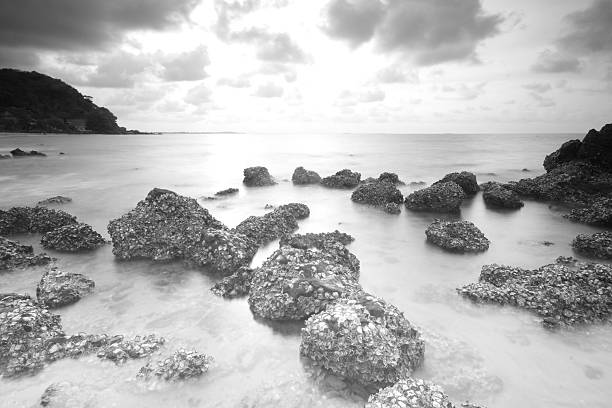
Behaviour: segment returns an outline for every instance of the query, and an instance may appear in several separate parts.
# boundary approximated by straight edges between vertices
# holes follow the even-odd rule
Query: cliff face
[[[118,126],[116,122],[117,118],[106,108],[97,106],[87,97],[81,94],[75,89],[60,80],[35,72],[28,72],[11,69],[0,69],[0,131],[13,132],[89,133],[126,133],[126,129]]]

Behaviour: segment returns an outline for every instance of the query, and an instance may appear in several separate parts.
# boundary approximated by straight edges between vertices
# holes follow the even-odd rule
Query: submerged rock
[[[55,196],[40,201],[36,204],[41,206],[50,205],[54,205],[65,204],[73,201],[70,197],[60,196]]]
[[[43,153],[35,150],[28,151],[24,151],[19,148],[10,151],[11,155],[14,157],[20,157],[37,156],[44,157],[47,155]]]
[[[77,224],[76,217],[75,217],[63,211],[54,209],[50,209],[43,207],[14,207],[6,211],[0,211],[0,235],[8,235],[31,232],[34,233],[44,233],[66,225]]]
[[[591,235],[581,234],[574,239],[572,243],[573,248],[579,253],[586,256],[603,259],[612,259],[612,232],[606,231],[603,232],[595,233]]]
[[[159,362],[154,366],[150,363],[140,369],[138,376],[147,379],[157,377],[167,381],[185,380],[191,378],[198,377],[204,374],[208,371],[210,363],[213,361],[212,357],[192,351],[187,351],[183,349],[179,349],[169,357]]]
[[[524,206],[523,202],[515,192],[505,187],[499,183],[493,182],[489,182],[482,185],[483,193],[483,199],[486,205],[492,207],[512,209],[518,209]]]
[[[386,212],[390,214],[399,214],[401,213],[401,209],[399,204],[397,203],[387,203],[384,207],[385,212]]]
[[[84,392],[82,386],[69,382],[58,382],[50,385],[46,388],[40,398],[40,406],[51,408],[72,408],[93,407],[97,406],[95,400],[89,392]]]
[[[211,290],[215,295],[224,297],[225,298],[234,298],[248,295],[251,287],[251,281],[253,273],[252,269],[243,266],[237,270],[231,275],[224,278],[213,286]]]
[[[251,167],[244,169],[244,176],[243,183],[247,186],[252,187],[265,186],[269,186],[277,184],[269,173],[266,167],[257,166],[255,167]]]
[[[364,408],[397,408],[401,407],[410,408],[455,408],[441,387],[430,382],[419,379],[406,378],[400,380],[393,385],[382,389],[377,393],[370,396]]]
[[[32,246],[26,245],[22,245],[15,241],[0,237],[0,271],[21,267],[44,265],[48,264],[52,260],[46,253],[38,254],[34,254]]]
[[[374,182],[359,185],[355,191],[351,194],[351,200],[358,203],[373,205],[378,206],[383,206],[389,203],[394,203],[399,204],[403,202],[403,195],[395,186],[392,182],[384,181],[376,181]]]
[[[248,237],[254,241],[258,246],[274,240],[291,233],[298,228],[297,219],[301,219],[307,217],[310,212],[306,205],[294,203],[282,206],[262,216],[253,216],[249,217],[236,226],[233,230]]]
[[[459,185],[462,189],[466,195],[473,195],[477,193],[480,189],[475,175],[473,173],[465,171],[459,172],[461,173],[456,172],[447,174],[439,181],[433,184],[453,182]]]
[[[129,359],[137,359],[149,356],[159,349],[165,343],[165,339],[154,335],[147,336],[136,336],[131,339],[126,339],[122,336],[115,336],[109,340],[108,344],[105,344],[97,353],[98,358],[111,360],[121,364]]]
[[[95,285],[94,281],[81,274],[64,272],[60,270],[56,267],[52,267],[43,275],[37,287],[36,292],[37,298],[39,303],[50,308],[55,308],[75,303],[89,293],[93,292]]]
[[[339,171],[333,175],[326,177],[321,180],[321,184],[327,187],[332,188],[344,189],[347,188],[353,188],[359,185],[361,178],[361,174],[357,172],[353,172],[348,169],[344,169]]]
[[[229,189],[222,190],[215,193],[215,196],[224,196],[231,195],[235,194],[239,192],[239,189],[235,188],[227,188]]]
[[[90,226],[83,223],[79,223],[60,227],[46,233],[42,237],[41,242],[42,246],[48,249],[53,249],[59,251],[74,252],[84,250],[92,250],[106,243],[103,237]]]
[[[440,220],[435,220],[427,229],[425,233],[428,241],[436,245],[453,252],[481,252],[486,251],[489,247],[489,241],[485,236],[473,223],[466,221],[457,221],[453,222]]]
[[[292,180],[293,184],[301,185],[316,184],[320,183],[321,179],[320,175],[316,172],[311,170],[307,170],[300,166],[295,169],[292,176]]]
[[[542,317],[544,325],[553,326],[561,324],[569,325],[608,321],[612,312],[612,265],[579,262],[571,258],[559,257],[556,264],[551,264],[532,270],[494,264],[483,266],[478,282],[467,285],[457,290],[460,294],[476,302],[517,306],[534,312]]]
[[[418,332],[397,308],[373,296],[362,294],[351,299],[341,299],[330,305],[323,311],[310,317],[302,330],[301,337],[300,353],[314,362],[337,375],[357,381],[363,384],[389,385],[411,374],[413,370],[422,364],[424,356],[424,344]]]
[[[605,198],[597,198],[590,202],[588,206],[574,209],[568,214],[565,217],[573,221],[593,225],[607,227],[612,227],[612,198]]]
[[[452,213],[460,211],[460,206],[465,196],[463,189],[457,184],[453,182],[439,183],[423,189],[415,191],[406,197],[405,202],[406,208],[416,211],[447,212]]]

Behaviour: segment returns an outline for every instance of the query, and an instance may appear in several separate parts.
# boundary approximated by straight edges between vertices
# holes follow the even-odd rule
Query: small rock
[[[358,186],[360,182],[361,178],[361,174],[357,172],[353,172],[348,169],[344,169],[339,171],[333,175],[326,177],[321,180],[321,184],[327,187],[332,188],[342,189],[349,188],[354,188]]]
[[[42,277],[37,287],[36,291],[38,302],[50,308],[55,308],[65,306],[76,302],[86,295],[92,292],[95,286],[94,281],[81,274],[64,272],[55,267],[51,267]]]
[[[157,366],[154,366],[150,363],[140,369],[138,376],[150,380],[153,376],[158,377],[166,381],[171,381],[184,380],[201,376],[207,372],[210,364],[213,360],[212,357],[192,351],[189,352],[183,349],[180,349],[167,358],[157,363]]]
[[[317,184],[321,182],[321,176],[316,172],[311,170],[307,170],[300,166],[295,169],[292,176],[292,180],[293,184],[300,185]]]
[[[458,172],[447,174],[439,181],[433,184],[439,183],[454,182],[460,186],[463,190],[466,195],[472,195],[476,194],[479,190],[479,188],[476,177],[473,173],[464,171],[457,173]]]
[[[436,245],[453,252],[481,252],[486,251],[489,247],[489,241],[484,235],[473,223],[466,221],[460,221],[452,222],[440,220],[435,220],[426,230],[427,240]]]
[[[229,189],[222,190],[215,193],[215,196],[224,196],[233,195],[239,192],[239,189],[235,188],[227,188]]]
[[[443,183],[439,183],[423,189],[415,191],[406,197],[405,202],[406,208],[416,211],[447,212],[452,213],[460,212],[460,206],[465,196],[463,189],[457,184],[453,182],[447,182]]]
[[[93,230],[91,226],[83,223],[78,224],[73,224],[60,227],[46,233],[42,236],[41,243],[43,247],[59,251],[74,252],[85,250],[91,250],[107,243],[100,234]]]
[[[269,173],[266,167],[259,166],[251,167],[244,169],[244,176],[243,183],[247,186],[251,187],[268,186],[275,185],[276,183]]]
[[[60,196],[54,196],[38,202],[37,205],[43,205],[41,206],[50,205],[54,205],[65,204],[73,201],[70,197]]]
[[[0,271],[13,269],[13,268],[33,266],[45,265],[51,262],[52,259],[46,254],[34,254],[33,249],[31,246],[22,245],[15,241],[0,237]]]

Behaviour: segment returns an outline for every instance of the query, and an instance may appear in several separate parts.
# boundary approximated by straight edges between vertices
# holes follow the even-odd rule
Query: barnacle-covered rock
[[[210,230],[203,231],[197,243],[187,247],[185,257],[189,262],[198,266],[206,266],[211,268],[215,272],[225,275],[231,274],[239,268],[249,264],[257,251],[257,245],[253,240],[241,234],[234,231],[209,229]]]
[[[483,193],[483,199],[486,205],[492,207],[512,209],[518,209],[524,206],[523,202],[515,192],[503,186],[502,184],[494,182],[489,182],[482,185]]]
[[[247,186],[251,187],[268,186],[276,184],[275,180],[272,177],[269,173],[267,167],[257,166],[255,167],[251,167],[244,169],[243,173],[244,175],[243,183]]]
[[[333,175],[326,177],[321,180],[321,184],[327,187],[332,188],[344,189],[347,188],[353,188],[359,185],[361,178],[361,174],[358,172],[354,172],[348,169],[344,169],[339,171]]]
[[[603,259],[612,259],[612,232],[605,231],[603,232],[595,233],[591,235],[583,234],[578,235],[573,241],[572,244],[573,248],[579,253],[586,256]]]
[[[601,197],[593,200],[586,206],[574,209],[568,214],[565,217],[573,221],[599,226],[608,227],[612,227],[612,198]]]
[[[81,274],[64,272],[55,267],[51,267],[42,277],[37,287],[36,292],[38,302],[50,308],[55,308],[71,304],[76,302],[86,295],[92,292],[95,286],[94,281]]]
[[[234,298],[248,295],[251,287],[251,281],[253,273],[253,270],[247,267],[241,267],[231,275],[224,278],[213,286],[211,290],[215,295],[224,297],[225,298]]]
[[[66,225],[77,224],[76,217],[75,217],[61,210],[51,209],[39,206],[40,207],[14,207],[6,211],[0,211],[0,235],[7,235],[30,232],[37,233],[44,233]]]
[[[559,257],[556,264],[551,264],[532,270],[494,264],[483,266],[478,282],[467,285],[457,290],[460,294],[478,303],[494,303],[519,307],[532,311],[539,315],[546,326],[555,326],[560,324],[569,325],[607,321],[612,313],[612,265],[579,262],[574,259]]]
[[[46,253],[38,254],[34,254],[32,246],[26,245],[22,245],[15,241],[0,237],[0,271],[21,267],[44,265],[50,263],[51,259]]]
[[[111,360],[117,363],[122,363],[130,359],[136,359],[149,356],[159,349],[165,342],[164,338],[152,335],[146,336],[136,336],[131,339],[126,339],[122,336],[115,336],[109,340],[109,343],[100,348],[97,354],[98,358]]]
[[[466,195],[473,195],[477,193],[480,189],[475,175],[472,172],[463,171],[459,172],[450,173],[446,175],[439,181],[433,184],[450,182],[454,182],[460,186],[463,190]]]
[[[453,222],[440,220],[436,219],[427,229],[425,233],[428,241],[447,250],[455,252],[479,252],[486,251],[489,247],[489,241],[481,231],[472,223],[468,221],[457,221]]]
[[[410,378],[406,378],[400,380],[393,385],[382,389],[369,397],[365,408],[397,408],[401,407],[406,408],[455,408],[441,387],[430,382],[419,379]]]
[[[167,381],[185,380],[191,378],[198,377],[204,374],[208,371],[210,363],[213,361],[212,357],[192,351],[187,351],[183,349],[179,349],[169,357],[159,362],[155,365],[149,363],[140,369],[138,376],[147,379],[157,377]]]
[[[384,211],[390,214],[394,214],[396,215],[401,213],[401,209],[399,204],[397,203],[387,203],[384,207]]]
[[[105,244],[105,239],[89,225],[82,223],[72,224],[57,228],[44,234],[41,240],[42,247],[59,251],[74,252],[84,250],[91,250]]]
[[[397,308],[371,295],[361,294],[349,299],[341,299],[331,304],[323,311],[310,317],[302,330],[300,352],[304,356],[335,374],[366,384],[381,386],[392,384],[410,375],[414,369],[421,365],[424,355],[424,344],[418,332]]]
[[[457,184],[453,182],[439,183],[423,189],[415,191],[406,197],[405,202],[406,208],[416,211],[447,212],[450,213],[459,212],[461,203],[465,197],[463,189]]]
[[[293,184],[302,185],[313,184],[317,184],[321,182],[321,176],[316,172],[311,170],[307,170],[300,166],[295,169],[292,176],[292,180]]]
[[[57,196],[51,197],[40,201],[36,204],[39,205],[43,206],[50,205],[54,205],[65,204],[73,201],[70,197],[61,196]]]
[[[382,182],[385,181],[391,183],[395,185],[404,185],[405,183],[399,179],[398,175],[396,173],[388,172],[384,172],[379,175],[378,180],[378,181]]]
[[[403,202],[403,194],[397,189],[393,183],[386,181],[378,181],[362,184],[358,186],[351,196],[351,200],[358,203],[373,205],[378,206],[383,206],[389,203],[395,203],[399,204]]]
[[[309,208],[303,204],[297,204],[295,203],[282,206],[262,216],[251,216],[244,220],[234,228],[234,231],[244,235],[250,238],[258,245],[260,245],[280,238],[285,235],[290,234],[298,228],[297,217],[302,218],[309,215]]]
[[[302,249],[313,248],[318,248],[323,249],[326,242],[338,242],[343,245],[347,245],[354,241],[354,239],[351,235],[335,230],[336,231],[325,233],[317,233],[295,234],[287,235],[281,238],[280,242],[280,246],[284,246],[287,245]]]
[[[290,203],[279,206],[276,210],[279,211],[286,211],[293,215],[297,220],[301,220],[306,218],[310,216],[310,211],[308,206],[302,203]]]

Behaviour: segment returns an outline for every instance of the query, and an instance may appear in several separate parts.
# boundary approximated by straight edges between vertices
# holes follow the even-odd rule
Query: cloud
[[[543,107],[552,107],[556,105],[556,104],[552,99],[544,97],[537,93],[531,91],[530,95],[532,98],[538,102],[538,106]]]
[[[124,51],[120,51],[110,55],[103,55],[100,59],[93,73],[86,75],[79,85],[84,85],[94,87],[119,88],[126,88],[134,86],[139,75],[145,72],[146,69],[152,66],[152,62],[149,55],[143,54],[132,54]]]
[[[375,47],[383,52],[398,52],[410,59],[418,65],[432,65],[449,61],[464,60],[477,61],[476,47],[481,41],[498,33],[500,24],[504,20],[498,15],[485,15],[479,0],[389,0],[385,2],[378,0],[332,0],[326,10],[326,23],[322,29],[331,37],[347,41],[352,46],[357,46],[370,41],[374,41]]]
[[[193,50],[182,53],[177,55],[165,57],[165,61],[161,63],[163,67],[162,78],[169,81],[190,81],[201,80],[208,76],[205,71],[205,67],[210,64],[210,61],[206,47],[201,45]]]
[[[288,82],[293,82],[297,79],[297,74],[294,67],[288,64],[276,63],[269,62],[262,65],[259,69],[257,73],[264,75],[283,75],[285,80]]]
[[[40,64],[40,59],[37,53],[26,50],[4,47],[0,47],[0,65],[1,67],[30,69],[35,68]]]
[[[249,79],[245,77],[239,77],[235,78],[221,78],[217,81],[217,85],[222,86],[226,86],[234,88],[246,88],[250,87],[251,84]]]
[[[229,41],[245,43],[253,45],[257,48],[256,54],[257,58],[263,61],[290,63],[305,63],[308,59],[305,53],[291,38],[287,33],[273,33],[261,28],[250,28],[250,29],[230,33],[228,37]]]
[[[410,71],[398,66],[393,65],[380,70],[377,74],[377,80],[381,83],[391,84],[395,83],[418,82],[418,76],[414,71]]]
[[[198,106],[204,104],[208,103],[212,101],[212,91],[203,83],[198,85],[197,85],[189,90],[185,96],[184,101],[192,105]]]
[[[215,0],[214,5],[217,16],[217,20],[213,28],[216,34],[220,39],[227,40],[229,39],[231,33],[231,29],[230,25],[231,21],[236,20],[258,8],[260,4],[260,0],[236,0],[232,1],[222,0]]]
[[[271,98],[280,97],[283,95],[284,91],[283,87],[275,84],[271,82],[261,85],[254,91],[253,96],[265,98]]]
[[[536,93],[544,93],[550,91],[552,88],[550,84],[546,83],[530,83],[532,84],[527,84],[522,87],[526,89]]]
[[[540,53],[535,63],[532,67],[532,70],[537,72],[552,73],[577,72],[581,71],[581,63],[576,57],[555,51],[546,50]]]
[[[486,83],[470,84],[461,83],[461,84],[454,86],[446,85],[441,88],[442,93],[452,94],[450,96],[446,96],[440,99],[453,100],[473,100],[480,96],[484,91],[485,86],[486,88]]]
[[[571,28],[569,33],[563,35],[558,39],[558,43],[561,48],[575,53],[581,55],[600,53],[612,53],[612,1],[608,0],[596,0],[587,9],[569,14],[565,19]]]
[[[360,103],[367,103],[380,102],[385,100],[386,96],[385,92],[378,88],[369,88],[358,91],[345,90],[341,92],[336,103],[337,106],[343,107],[347,107],[354,106]]]

